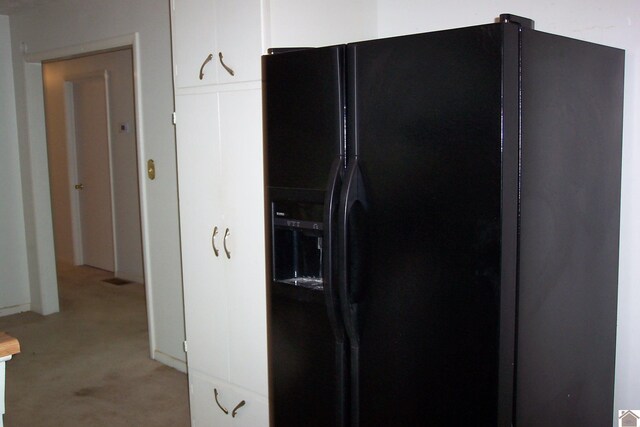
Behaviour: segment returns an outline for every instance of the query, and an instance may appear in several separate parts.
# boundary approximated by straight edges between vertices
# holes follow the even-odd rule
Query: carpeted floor
[[[87,267],[72,267],[60,265],[58,269],[61,311],[48,317],[29,312],[0,318],[0,331],[4,331],[19,339],[22,351],[6,364],[6,412],[4,420],[5,427],[86,426],[131,426],[176,427],[189,426],[188,388],[186,375],[150,359],[144,289],[143,285],[134,283],[118,286],[101,281],[112,277],[111,273]]]

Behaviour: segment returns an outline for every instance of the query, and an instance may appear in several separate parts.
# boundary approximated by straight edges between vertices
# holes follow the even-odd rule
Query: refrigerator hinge
[[[173,112],[172,115],[172,124],[175,125],[176,125],[177,121],[176,116],[176,112]]]
[[[188,345],[186,340],[184,341],[183,342],[183,348],[185,353],[189,352],[188,351]]]
[[[499,18],[499,23],[513,23],[518,25],[522,28],[534,29],[534,21],[531,19],[511,14],[501,14]]]

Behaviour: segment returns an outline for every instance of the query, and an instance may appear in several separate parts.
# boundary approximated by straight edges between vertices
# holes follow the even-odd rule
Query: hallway
[[[19,340],[22,352],[7,363],[5,425],[13,427],[40,426],[189,426],[187,378],[185,374],[149,359],[148,337],[144,285],[134,283],[117,286],[102,281],[112,277],[111,273],[93,268],[58,265],[59,288],[61,312],[46,317],[31,312],[27,312],[0,318],[0,331],[5,331]]]

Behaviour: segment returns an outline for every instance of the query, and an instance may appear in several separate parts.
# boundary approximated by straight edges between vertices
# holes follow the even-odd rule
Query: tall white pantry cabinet
[[[170,0],[179,199],[187,358],[192,426],[231,426],[261,427],[269,425],[267,361],[262,121],[261,72],[261,56],[274,43],[278,46],[317,46],[350,41],[375,36],[373,14],[367,12],[370,5],[366,0],[327,0],[320,2],[305,0]]]
[[[171,3],[179,196],[187,356],[192,426],[267,426],[269,422],[268,408],[263,185],[260,68],[260,56],[263,50],[262,0],[176,0]]]

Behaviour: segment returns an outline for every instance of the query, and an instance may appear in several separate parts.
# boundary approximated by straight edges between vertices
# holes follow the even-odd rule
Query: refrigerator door
[[[336,258],[336,213],[345,161],[344,156],[344,45],[317,49],[279,50],[263,58],[264,118],[265,149],[267,160],[268,206],[270,229],[269,314],[270,392],[274,426],[343,426],[346,421],[347,374],[345,336],[338,304],[334,266]]]
[[[461,419],[479,426],[497,425],[500,290],[501,161],[502,32],[499,24],[482,26],[358,43],[347,46],[349,165],[359,168],[344,179],[343,201],[351,200],[352,209],[341,205],[341,223],[354,224],[360,231],[346,233],[345,254],[354,258],[354,248],[363,247],[355,267],[350,265],[342,291],[349,299],[342,307],[352,348],[352,425],[371,426],[453,425]],[[355,181],[366,202],[345,194]]]

